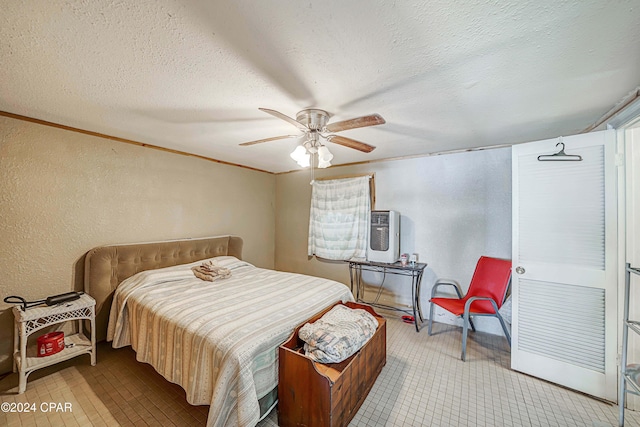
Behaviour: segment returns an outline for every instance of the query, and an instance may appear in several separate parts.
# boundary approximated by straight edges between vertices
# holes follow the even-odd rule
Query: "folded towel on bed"
[[[227,278],[231,276],[231,272],[228,268],[222,267],[218,265],[212,260],[208,260],[199,265],[192,268],[194,275],[202,280],[209,281],[215,281],[215,280]]]
[[[337,305],[315,322],[305,324],[299,331],[299,336],[305,343],[305,354],[317,362],[326,363],[337,363],[346,359],[358,351],[374,334],[378,326],[378,322],[373,315],[362,309],[352,309],[342,305]]]

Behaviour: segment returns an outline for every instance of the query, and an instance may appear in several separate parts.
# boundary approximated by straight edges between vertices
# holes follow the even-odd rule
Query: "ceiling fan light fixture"
[[[326,146],[322,145],[317,148],[318,160],[318,168],[326,168],[331,166],[330,160],[331,161],[332,160],[334,156],[333,155]]]
[[[317,149],[317,150],[319,158],[320,161],[329,162],[333,159],[333,155],[326,146],[322,145]]]
[[[304,154],[301,158],[297,160],[298,165],[304,168],[309,167],[310,165],[310,154],[306,153],[308,154]]]
[[[300,145],[295,148],[293,152],[291,152],[290,156],[292,159],[297,161],[307,154],[307,150],[306,149],[303,145]]]
[[[328,160],[324,161],[326,160],[319,159],[318,164],[318,168],[320,168],[322,169],[330,167],[331,165],[330,161]]]
[[[298,145],[295,149],[289,156],[298,163],[301,167],[310,167],[310,155],[307,150],[303,145]]]

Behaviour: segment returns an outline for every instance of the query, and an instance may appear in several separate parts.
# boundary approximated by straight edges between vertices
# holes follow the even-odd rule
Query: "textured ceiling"
[[[289,155],[299,140],[286,139],[240,148],[238,143],[297,132],[293,126],[258,110],[258,106],[273,109],[292,117],[302,108],[317,107],[332,113],[331,122],[379,112],[387,121],[386,125],[345,131],[340,134],[378,147],[368,154],[329,143],[337,164],[531,141],[579,132],[597,120],[640,83],[640,1],[551,0],[472,1],[323,1],[269,0],[261,1],[159,0],[3,1],[0,17],[0,110],[8,112],[274,172],[298,169]]]

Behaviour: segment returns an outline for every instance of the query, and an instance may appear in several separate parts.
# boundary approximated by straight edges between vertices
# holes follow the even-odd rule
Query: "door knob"
[[[517,268],[516,266],[515,272],[518,274],[523,274],[525,273],[525,269],[523,267],[519,266]]]

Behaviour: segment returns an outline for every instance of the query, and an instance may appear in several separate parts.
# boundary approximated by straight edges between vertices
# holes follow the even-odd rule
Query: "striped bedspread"
[[[115,348],[131,345],[136,352],[138,361],[149,363],[168,380],[182,386],[186,392],[187,401],[194,405],[210,404],[207,426],[253,426],[258,422],[260,415],[258,400],[268,394],[277,384],[277,348],[292,332],[294,328],[316,313],[338,301],[353,301],[353,297],[346,285],[326,279],[259,268],[233,257],[226,256],[214,258],[218,265],[228,268],[232,272],[229,278],[210,282],[197,279],[190,268],[201,262],[142,272],[124,281],[116,290],[111,310],[107,338]]]

